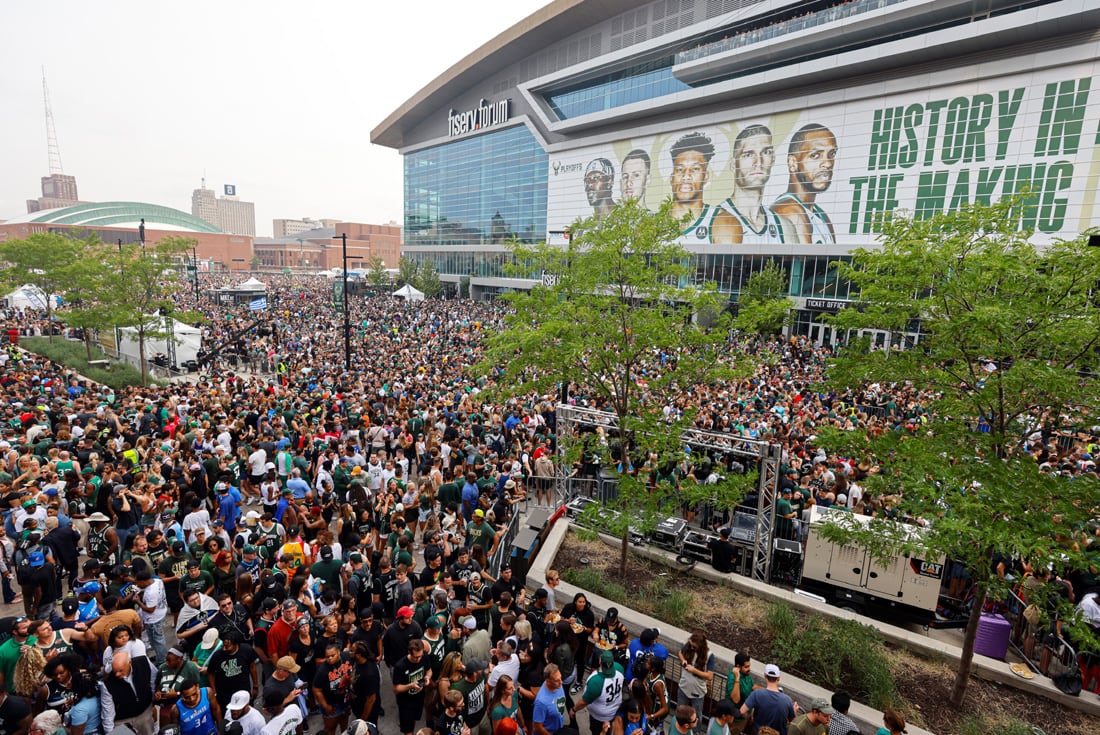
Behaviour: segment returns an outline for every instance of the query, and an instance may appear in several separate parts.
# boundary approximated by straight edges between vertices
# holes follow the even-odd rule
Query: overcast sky
[[[40,178],[49,174],[42,89],[42,66],[46,72],[64,173],[76,176],[81,198],[88,201],[131,200],[161,204],[190,212],[190,196],[205,174],[207,186],[221,193],[223,184],[236,184],[239,197],[256,203],[257,235],[270,236],[272,218],[331,217],[376,224],[403,218],[401,157],[393,150],[370,145],[369,131],[422,87],[462,57],[545,4],[547,0],[393,1],[373,0],[192,0],[182,3],[129,0],[1,0],[0,17],[5,42],[0,46],[0,100],[3,106],[3,133],[0,137],[0,221],[26,212],[25,200],[40,196]]]

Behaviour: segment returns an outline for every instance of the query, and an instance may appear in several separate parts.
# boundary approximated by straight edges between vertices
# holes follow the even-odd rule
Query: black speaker
[[[1100,247],[1100,235],[1090,235],[1088,241],[1088,246],[1093,247]]]

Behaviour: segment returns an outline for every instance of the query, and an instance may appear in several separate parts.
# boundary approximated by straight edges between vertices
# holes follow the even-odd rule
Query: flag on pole
[[[267,303],[266,296],[263,296],[253,299],[250,303],[249,309],[254,311],[263,310],[267,309]]]

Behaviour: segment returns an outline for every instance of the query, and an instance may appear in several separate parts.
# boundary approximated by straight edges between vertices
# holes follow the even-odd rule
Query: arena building
[[[59,232],[81,236],[86,233],[94,233],[105,242],[135,244],[141,242],[141,227],[144,222],[145,243],[154,244],[166,236],[186,237],[195,241],[194,255],[200,272],[217,271],[247,271],[252,267],[253,241],[251,236],[227,234],[199,218],[176,209],[151,203],[118,201],[111,202],[83,203],[66,207],[36,211],[0,222],[0,240],[22,239],[34,233]]]
[[[778,260],[790,274],[790,293],[798,305],[794,331],[827,342],[836,337],[817,317],[839,309],[853,296],[828,265],[856,248],[876,244],[876,219],[901,208],[919,217],[1024,190],[1032,195],[1020,218],[1039,243],[1074,236],[1094,223],[1100,160],[1100,88],[1091,94],[1100,52],[1100,2],[1081,0],[557,0],[477,49],[421,90],[372,131],[372,142],[398,149],[404,157],[405,256],[432,260],[446,281],[469,276],[475,297],[533,284],[504,276],[508,239],[562,241],[574,219],[603,211],[622,198],[637,198],[652,208],[669,196],[689,223],[681,241],[696,254],[698,280],[713,281],[734,300],[748,277],[769,260]]]

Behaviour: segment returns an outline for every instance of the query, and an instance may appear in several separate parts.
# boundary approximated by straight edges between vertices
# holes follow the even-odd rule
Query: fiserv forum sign
[[[547,230],[562,231],[579,216],[589,216],[626,197],[641,199],[650,210],[671,195],[689,221],[681,242],[698,246],[782,243],[868,245],[875,243],[881,215],[905,209],[922,218],[972,202],[989,202],[1026,191],[1029,197],[1018,213],[1021,227],[1034,230],[1036,243],[1074,236],[1100,218],[1100,67],[1093,61],[993,78],[976,78],[965,83],[929,87],[808,109],[784,109],[780,101],[769,114],[721,123],[683,121],[667,132],[567,151],[549,157]]]
[[[448,113],[448,136],[453,137],[477,130],[495,126],[508,121],[510,114],[510,99],[491,102],[481,98],[478,105],[468,110],[457,112],[452,108]]]

